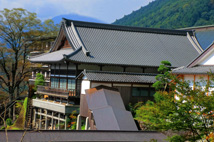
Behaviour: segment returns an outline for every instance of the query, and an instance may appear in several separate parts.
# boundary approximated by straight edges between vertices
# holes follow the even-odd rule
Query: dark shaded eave
[[[189,75],[207,75],[212,72],[213,74],[214,70],[214,66],[210,66],[206,65],[208,66],[203,65],[205,66],[201,65],[203,66],[197,66],[188,68],[186,67],[182,67],[172,70],[172,73],[175,74],[179,74],[186,75],[184,74]]]
[[[158,74],[144,73],[136,73],[124,72],[120,72],[102,71],[96,71],[84,70],[75,78],[78,79],[79,79],[83,77],[84,76],[86,76],[87,80],[92,81],[105,82],[109,82],[126,83],[155,83],[156,81],[155,76]]]

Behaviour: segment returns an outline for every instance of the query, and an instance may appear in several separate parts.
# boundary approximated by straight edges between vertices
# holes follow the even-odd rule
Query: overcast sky
[[[42,20],[55,17],[56,16],[64,14],[75,13],[80,15],[92,17],[98,19],[107,23],[111,23],[118,19],[122,18],[125,15],[129,14],[133,11],[138,9],[142,6],[146,5],[153,0],[0,0],[0,10],[2,10],[5,8],[11,9],[12,8],[23,8],[28,10],[28,11],[37,13],[37,16]]]

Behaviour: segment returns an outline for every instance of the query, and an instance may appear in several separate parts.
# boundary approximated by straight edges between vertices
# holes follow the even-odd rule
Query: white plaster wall
[[[214,51],[212,51],[208,56],[199,63],[199,65],[214,65]]]
[[[83,80],[81,84],[81,94],[85,94],[85,90],[88,89],[90,89],[90,81],[86,80]]]
[[[208,75],[195,75],[195,82],[199,82],[198,83],[203,89],[206,85],[208,80]],[[194,75],[184,75],[184,79],[187,81],[190,81],[190,86],[193,87],[194,77]],[[210,91],[213,91],[214,89],[210,89]]]
[[[189,81],[190,83],[190,87],[194,88],[193,87],[194,81],[194,75],[184,75],[184,79],[185,81]]]
[[[199,82],[199,85],[202,86],[206,86],[208,78],[208,76],[206,75],[196,75],[195,78],[195,82]]]

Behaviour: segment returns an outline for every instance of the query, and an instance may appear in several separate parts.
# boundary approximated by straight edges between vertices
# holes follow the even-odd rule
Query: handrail
[[[37,88],[37,92],[38,92],[42,93],[40,92],[55,94],[60,95],[75,96],[75,94],[76,94],[74,89],[66,90],[68,89],[54,88],[50,88],[52,87],[38,85]]]

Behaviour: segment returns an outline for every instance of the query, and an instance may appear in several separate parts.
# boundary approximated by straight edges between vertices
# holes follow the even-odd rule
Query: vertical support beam
[[[58,131],[60,128],[60,113],[58,113]]]
[[[47,130],[47,124],[48,126],[47,121],[47,110],[45,110],[45,130]]]
[[[34,112],[34,116],[33,125],[35,128],[36,124],[36,116],[37,112],[35,107]]]
[[[49,73],[50,82],[49,83],[49,87],[51,87],[51,70]],[[49,71],[50,69],[53,70],[51,68],[52,64],[49,66]]]
[[[126,72],[126,67],[124,65],[123,70],[123,72]]]
[[[89,128],[89,117],[86,118],[85,126],[85,130],[88,130]]]
[[[80,113],[77,118],[77,123],[76,130],[81,130],[81,118]]]
[[[193,86],[193,90],[195,90],[195,82],[196,76],[194,74]]]
[[[60,65],[62,64],[59,64],[59,75],[58,84],[58,88],[60,88]]]
[[[146,68],[142,67],[142,73],[145,73],[145,69]]]
[[[100,65],[100,71],[102,71],[102,69],[103,65]]]
[[[69,62],[66,62],[66,66],[67,64],[66,69],[66,88],[68,91],[68,70]]]
[[[41,125],[42,117],[41,112],[42,114],[42,109],[40,109],[40,113],[39,126],[39,130],[41,130]]]
[[[77,88],[78,90],[77,85],[77,79],[75,79],[75,90],[73,94],[73,96],[77,96],[77,93],[76,95],[77,92]],[[75,64],[76,66],[75,76],[77,77],[78,75],[78,64]],[[79,95],[79,94],[78,93],[78,95]]]
[[[67,115],[65,115],[65,131],[67,128],[67,120],[66,122],[67,118]]]
[[[53,111],[52,111],[51,124],[51,130],[53,130]]]
[[[208,74],[207,83],[208,84],[210,85],[210,78]],[[207,97],[209,94],[209,87],[207,91]]]

